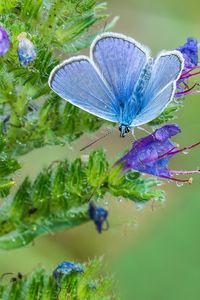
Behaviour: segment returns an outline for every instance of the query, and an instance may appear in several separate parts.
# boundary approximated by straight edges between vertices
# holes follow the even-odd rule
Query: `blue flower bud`
[[[33,43],[26,37],[28,35],[24,32],[22,32],[18,37],[19,44],[18,45],[18,55],[21,66],[25,67],[27,66],[36,59],[37,56],[36,49]]]
[[[88,213],[91,220],[93,220],[96,226],[97,231],[100,233],[103,232],[101,231],[106,229],[104,227],[103,229],[103,224],[106,223],[106,228],[107,230],[109,225],[107,219],[108,215],[108,211],[101,207],[97,206],[92,202],[90,202],[89,205]]]

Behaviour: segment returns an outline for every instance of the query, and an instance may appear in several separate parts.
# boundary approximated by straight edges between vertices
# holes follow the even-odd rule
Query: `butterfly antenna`
[[[98,138],[92,142],[80,149],[80,151],[82,151],[88,148],[98,142],[106,137],[113,132],[113,128],[108,131],[102,136]]]

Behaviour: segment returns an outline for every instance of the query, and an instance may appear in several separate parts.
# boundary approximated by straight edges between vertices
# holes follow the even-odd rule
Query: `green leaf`
[[[6,140],[2,134],[0,134],[0,195],[1,197],[5,197],[9,194],[10,190],[15,184],[15,183],[10,176],[13,173],[20,168],[20,166],[18,162],[9,154],[7,153],[7,149]],[[1,131],[1,126],[0,129]]]

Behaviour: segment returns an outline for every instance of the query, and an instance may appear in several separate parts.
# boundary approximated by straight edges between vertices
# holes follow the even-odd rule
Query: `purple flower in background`
[[[176,125],[172,124],[168,124],[156,130],[151,134],[134,142],[131,150],[115,163],[115,166],[122,162],[124,162],[123,169],[124,172],[130,170],[130,169],[144,173],[150,174],[156,176],[178,182],[186,182],[191,183],[193,179],[182,179],[174,178],[174,175],[200,173],[200,170],[186,171],[178,170],[180,171],[168,169],[168,162],[175,154],[186,151],[200,144],[200,142],[183,148],[179,149],[176,144],[172,142],[170,138],[175,135],[181,132],[181,129]]]
[[[19,42],[18,47],[18,55],[21,66],[25,67],[27,66],[36,59],[37,55],[35,47],[33,43],[28,39],[27,38],[27,34],[24,32],[23,32],[19,34],[18,38]]]
[[[177,50],[181,52],[182,53],[185,60],[185,63],[183,72],[185,72],[189,70],[190,69],[197,67],[198,63],[198,44],[197,39],[189,37],[184,45],[178,47]]]
[[[0,27],[0,56],[1,56],[5,55],[8,50],[9,50],[10,46],[10,40],[8,34],[5,29],[1,26]]]
[[[184,67],[183,71],[178,81],[177,82],[177,88],[178,90],[175,95],[177,98],[182,97],[188,94],[192,94],[200,92],[200,90],[198,89],[194,89],[200,85],[198,82],[195,83],[191,86],[188,85],[187,80],[190,78],[200,74],[200,71],[197,70],[200,66],[199,67],[198,48],[199,48],[197,39],[193,38],[188,38],[186,43],[183,45],[177,48],[177,50],[178,50],[182,53],[185,60]]]
[[[92,202],[90,202],[89,205],[88,213],[91,220],[93,220],[96,226],[97,231],[100,233],[104,230],[108,229],[109,225],[107,219],[108,215],[108,211],[101,207],[97,206]],[[103,224],[106,223],[106,229],[103,228]]]

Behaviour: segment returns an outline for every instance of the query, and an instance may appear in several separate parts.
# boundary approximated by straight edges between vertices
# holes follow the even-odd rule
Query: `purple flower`
[[[92,202],[90,202],[89,205],[88,213],[91,220],[93,220],[96,226],[97,231],[100,233],[104,230],[108,229],[109,225],[107,219],[108,215],[108,211],[101,207],[97,206]],[[106,224],[106,229],[103,228],[104,221]]]
[[[187,81],[188,79],[197,75],[200,74],[200,71],[196,70],[199,69],[198,59],[199,61],[198,54],[198,41],[194,38],[188,38],[186,43],[183,45],[177,48],[183,55],[185,62],[183,71],[178,81],[177,82],[177,90],[178,90],[175,95],[176,98],[182,97],[188,94],[192,94],[200,92],[199,89],[194,89],[200,85],[198,82],[197,82],[191,86],[188,85]]]
[[[168,164],[169,160],[176,154],[190,149],[200,144],[200,142],[183,148],[179,149],[176,144],[172,142],[170,138],[175,135],[181,132],[181,129],[176,125],[172,124],[168,124],[156,130],[151,134],[134,142],[131,150],[115,163],[115,166],[122,162],[124,162],[123,169],[124,172],[130,170],[130,169],[144,173],[150,174],[156,176],[178,182],[186,182],[191,183],[193,179],[182,179],[174,178],[174,175],[200,173],[200,170],[186,171],[178,170],[180,171],[169,169]]]
[[[198,44],[197,39],[189,37],[184,45],[178,47],[177,50],[181,52],[182,53],[185,60],[184,72],[188,70],[189,69],[197,67],[198,63]]]
[[[8,34],[5,29],[1,26],[0,27],[0,56],[1,56],[5,55],[8,50],[9,50],[10,46],[10,40]]]

